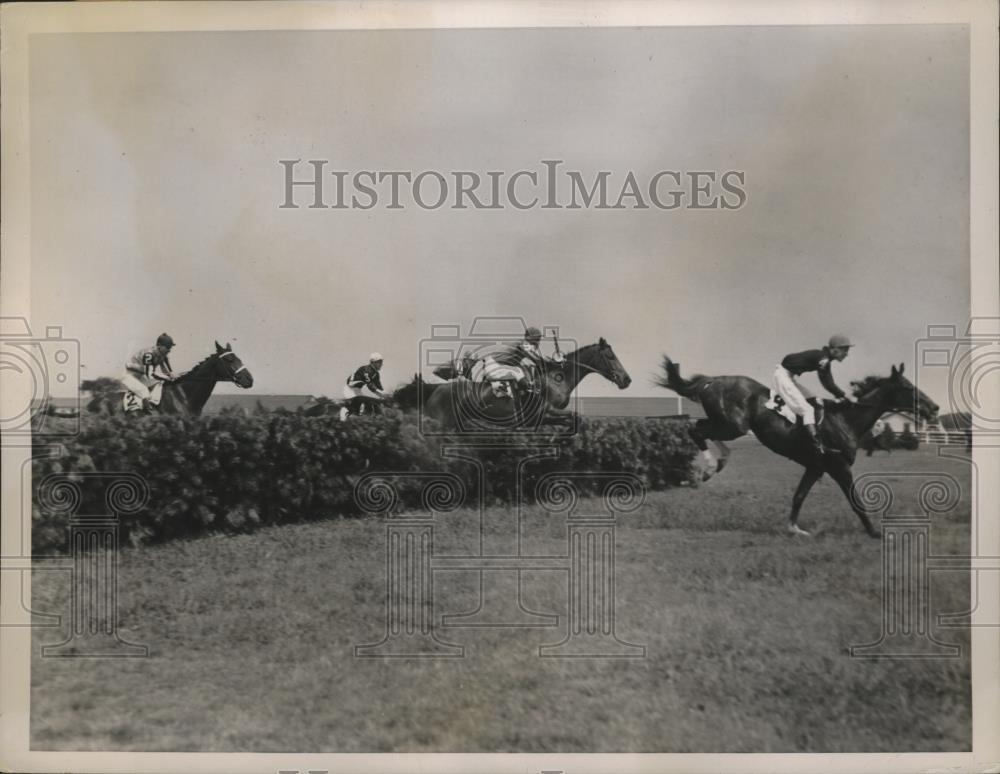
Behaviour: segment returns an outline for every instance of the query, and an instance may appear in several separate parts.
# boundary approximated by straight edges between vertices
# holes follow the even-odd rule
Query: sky
[[[857,345],[834,373],[840,385],[903,361],[913,371],[915,344],[930,325],[964,325],[969,316],[968,36],[963,26],[768,27],[79,34],[35,35],[31,41],[32,326],[58,325],[80,342],[84,378],[119,375],[127,355],[167,330],[175,339],[174,368],[187,368],[213,351],[213,341],[230,342],[255,377],[255,392],[339,395],[345,376],[379,350],[387,387],[408,379],[420,367],[421,345],[436,324],[468,327],[477,316],[514,316],[538,326],[558,326],[563,340],[585,344],[606,337],[633,378],[628,395],[667,395],[650,382],[665,352],[691,372],[746,374],[766,382],[783,354],[822,345],[832,333],[846,333]],[[560,210],[284,209],[284,159],[325,159],[338,170],[539,170],[543,159],[559,159],[588,178],[604,169],[619,183],[631,169],[641,181],[661,170],[742,170],[747,201],[740,210]],[[580,388],[581,395],[619,395],[615,386],[591,376]]]

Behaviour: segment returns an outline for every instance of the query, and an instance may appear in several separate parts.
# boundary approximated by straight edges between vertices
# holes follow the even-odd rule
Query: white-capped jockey
[[[534,366],[546,360],[539,347],[542,335],[539,329],[533,326],[526,329],[523,340],[512,346],[508,346],[497,351],[484,358],[484,378],[491,383],[515,381],[519,388],[526,389],[530,386],[525,366]],[[562,362],[564,359],[560,352],[551,359],[555,362]]]
[[[141,349],[133,353],[125,362],[125,371],[121,379],[127,391],[133,395],[141,404],[143,409],[159,405],[162,395],[162,386],[174,379],[168,356],[174,345],[173,338],[164,332],[157,338],[155,347]]]
[[[354,398],[363,397],[382,399],[386,397],[379,373],[383,364],[383,356],[377,352],[372,352],[368,363],[360,367],[348,377],[346,384],[343,390],[343,397],[349,400]]]
[[[834,395],[838,402],[846,400],[846,395],[835,383],[832,376],[831,366],[833,361],[843,361],[847,356],[852,345],[846,336],[838,334],[831,337],[827,345],[821,349],[808,350],[787,355],[775,369],[773,380],[773,389],[796,415],[802,417],[803,424],[818,452],[823,453],[823,448],[815,429],[815,410],[809,399],[814,397],[811,393],[800,385],[796,379],[804,372],[817,372],[820,381],[824,388]]]

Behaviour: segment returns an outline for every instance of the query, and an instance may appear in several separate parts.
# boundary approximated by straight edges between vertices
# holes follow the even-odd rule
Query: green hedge
[[[447,471],[461,478],[469,494],[479,490],[475,463],[442,457],[439,444],[450,439],[422,435],[413,416],[391,411],[377,417],[341,422],[335,417],[308,417],[292,412],[260,413],[250,416],[235,412],[196,419],[162,416],[140,418],[84,416],[80,433],[62,445],[60,457],[39,456],[32,464],[36,493],[33,512],[33,546],[36,553],[66,548],[66,516],[39,503],[37,487],[50,473],[127,472],[143,477],[149,489],[149,503],[141,513],[123,519],[121,536],[132,544],[190,537],[214,531],[241,532],[263,525],[359,514],[353,488],[363,474],[382,471]],[[692,480],[691,461],[696,451],[680,422],[660,419],[595,419],[582,421],[579,433],[558,441],[559,457],[530,462],[525,470],[525,492],[533,492],[533,481],[552,471],[633,472],[652,490]],[[509,503],[515,496],[513,478],[522,454],[511,448],[477,453],[485,473],[487,497]],[[84,499],[79,513],[104,513],[103,492],[80,475]],[[409,488],[401,484],[400,506],[420,507],[418,481]]]

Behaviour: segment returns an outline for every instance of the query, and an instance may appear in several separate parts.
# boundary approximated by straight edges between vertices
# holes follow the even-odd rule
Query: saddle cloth
[[[770,390],[769,400],[765,403],[765,407],[776,412],[794,425],[797,422],[798,418],[794,411],[788,406],[780,395],[773,389]]]
[[[125,413],[137,411],[141,411],[143,407],[141,399],[134,393],[130,391],[124,391],[122,402],[122,409]]]
[[[765,404],[765,408],[775,411],[792,424],[796,424],[801,420],[779,394],[772,388],[769,394],[769,399]],[[815,410],[816,426],[821,425],[825,416],[825,408],[824,401],[816,400],[810,400]]]

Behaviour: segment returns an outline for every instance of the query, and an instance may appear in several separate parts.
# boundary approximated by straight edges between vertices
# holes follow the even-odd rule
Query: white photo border
[[[997,119],[998,113],[998,8],[996,2],[888,2],[776,1],[577,2],[549,3],[423,0],[408,2],[334,2],[206,2],[10,4],[0,7],[2,91],[2,271],[0,275],[0,307],[4,316],[30,317],[30,140],[28,106],[28,55],[31,35],[74,32],[402,29],[551,27],[968,24],[970,38],[971,316],[1000,317],[1000,294]],[[333,754],[36,752],[29,749],[31,628],[0,627],[0,771],[144,772],[276,772],[280,769],[399,772],[536,772],[549,769],[570,772],[632,771],[737,772],[908,772],[921,770],[982,771],[1000,766],[1000,634],[1000,628],[972,627],[973,691],[973,751],[968,753],[815,755],[811,754]],[[1000,448],[975,448],[974,461],[979,471],[979,546],[1000,557]],[[30,503],[23,502],[18,474],[30,449],[3,447],[2,545],[19,545],[23,535],[30,537]],[[980,577],[978,620],[1000,619],[1000,574],[992,573]],[[0,572],[0,606],[8,610],[20,604],[20,573]],[[993,416],[1000,415],[1000,389],[991,395]],[[18,397],[0,394],[2,402]]]

